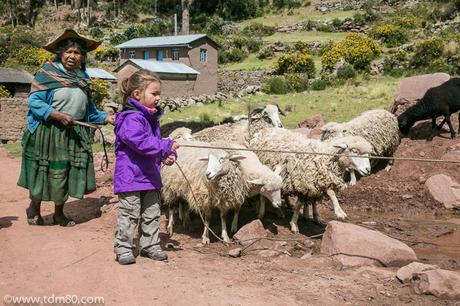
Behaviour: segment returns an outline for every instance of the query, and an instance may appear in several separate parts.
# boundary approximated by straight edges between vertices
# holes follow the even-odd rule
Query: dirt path
[[[200,240],[194,235],[177,234],[169,241],[181,247],[168,252],[170,259],[168,263],[155,262],[139,257],[136,265],[120,266],[115,262],[112,247],[116,210],[112,207],[116,201],[109,187],[102,187],[82,201],[71,201],[67,207],[67,213],[76,219],[79,224],[73,228],[50,226],[33,227],[26,224],[25,209],[28,204],[27,191],[15,186],[20,169],[20,159],[9,157],[0,149],[0,235],[0,296],[56,296],[75,295],[79,297],[103,297],[106,305],[229,305],[362,305],[371,304],[380,305],[413,303],[419,305],[448,305],[453,303],[440,301],[433,297],[410,294],[409,287],[399,284],[394,277],[395,270],[371,267],[340,270],[328,258],[316,253],[306,259],[295,256],[283,255],[266,259],[254,254],[235,259],[218,255],[219,251],[224,254],[229,250],[217,243],[205,248],[194,248]],[[44,208],[45,223],[50,224],[53,206],[46,204]],[[162,238],[165,243],[168,238],[163,234]],[[325,209],[325,214],[330,214],[330,209]],[[281,226],[282,231],[288,230]]]

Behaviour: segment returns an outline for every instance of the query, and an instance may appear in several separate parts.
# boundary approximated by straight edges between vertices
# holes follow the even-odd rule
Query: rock
[[[235,239],[240,242],[244,245],[248,244],[254,241],[255,238],[263,237],[267,237],[268,235],[267,231],[265,230],[261,221],[259,220],[255,220],[243,226],[233,237]]]
[[[439,268],[438,266],[434,265],[425,264],[417,262],[413,262],[403,267],[398,270],[395,277],[403,283],[409,283],[411,280],[414,273],[418,273]]]
[[[260,257],[267,258],[279,256],[279,255],[283,253],[275,250],[263,250],[258,253]]]
[[[430,177],[425,183],[425,186],[428,191],[435,200],[443,204],[445,208],[449,209],[456,208],[460,208],[460,186],[458,183],[448,176],[443,174],[439,174]]]
[[[387,267],[391,266],[400,267],[416,260],[416,254],[409,246],[395,239],[389,237],[377,231],[368,229],[352,224],[334,221],[328,223],[321,245],[321,252],[331,256],[344,266],[379,265]]]
[[[452,150],[442,156],[441,159],[443,160],[460,161],[460,150]]]
[[[237,249],[233,249],[228,252],[228,254],[231,258],[232,257],[236,258],[241,256],[242,248],[235,248]]]
[[[419,151],[419,156],[423,157],[427,154],[425,152],[421,151],[420,153]]]
[[[450,79],[450,75],[446,73],[436,73],[432,74],[428,74],[410,77],[402,79],[399,84],[394,103],[389,111],[398,116],[403,112],[409,107],[415,104],[418,100],[422,98],[428,89],[438,86]]]
[[[440,269],[436,269],[419,273],[415,273],[412,278],[411,282],[413,290],[418,294],[430,294],[442,299],[456,300],[460,300],[460,274],[459,272]]]

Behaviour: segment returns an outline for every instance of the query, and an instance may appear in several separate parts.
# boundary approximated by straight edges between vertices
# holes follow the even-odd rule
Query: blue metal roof
[[[158,73],[184,74],[192,74],[196,75],[200,74],[199,72],[190,67],[185,64],[167,61],[146,60],[138,59],[130,59],[127,61],[130,61],[141,68],[149,70]],[[119,68],[116,69],[119,70]]]
[[[91,78],[98,78],[106,80],[116,80],[116,77],[111,74],[105,70],[104,69],[96,68],[86,68],[86,72],[89,76]]]
[[[185,45],[189,44],[194,41],[207,36],[206,34],[195,34],[191,35],[166,36],[158,37],[152,37],[136,38],[128,41],[116,46],[116,48],[134,48],[151,47],[174,46]]]

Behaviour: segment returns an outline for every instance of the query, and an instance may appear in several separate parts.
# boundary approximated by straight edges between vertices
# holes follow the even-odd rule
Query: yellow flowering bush
[[[403,17],[398,17],[394,19],[392,23],[397,26],[407,29],[411,29],[420,28],[422,25],[420,19],[413,16],[401,16]]]
[[[304,52],[299,53],[294,53],[284,54],[279,57],[274,67],[278,74],[293,73],[305,73],[309,78],[313,78],[315,75],[315,68],[313,60],[313,56]]]
[[[100,107],[104,106],[103,105],[102,103],[104,98],[109,98],[110,96],[108,91],[110,86],[110,83],[104,80],[97,78],[91,78],[90,82],[92,97],[93,101]]]
[[[406,31],[401,27],[397,25],[391,24],[382,24],[377,26],[372,30],[371,29],[371,34],[374,38],[379,39],[388,47],[393,47],[398,46],[408,41],[408,35]]]
[[[7,62],[11,65],[18,63],[24,66],[28,70],[35,73],[38,68],[53,57],[53,54],[41,48],[31,47],[21,47],[14,51],[12,55]]]
[[[0,98],[5,98],[10,97],[12,96],[10,92],[6,89],[6,87],[2,85],[0,85]]]
[[[362,35],[357,33],[349,33],[342,41],[332,46],[332,48],[324,53],[321,58],[322,64],[324,69],[329,71],[333,69],[335,64],[341,59],[343,59],[347,62],[353,65],[355,69],[363,69],[382,52],[380,46],[373,40],[366,35]]]

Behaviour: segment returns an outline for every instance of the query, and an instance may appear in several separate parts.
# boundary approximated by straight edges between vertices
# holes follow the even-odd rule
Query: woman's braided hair
[[[151,71],[145,69],[141,69],[122,81],[120,90],[122,94],[122,104],[124,105],[131,96],[134,90],[139,89],[137,90],[143,91],[147,88],[150,83],[155,82],[161,83],[160,77],[155,73]]]

